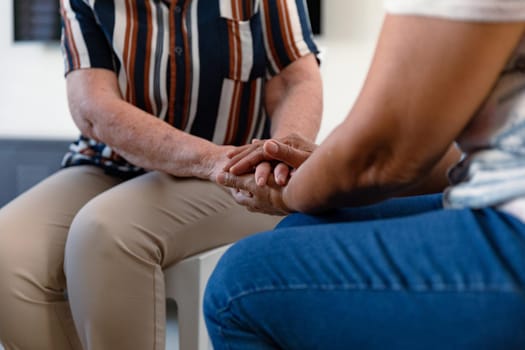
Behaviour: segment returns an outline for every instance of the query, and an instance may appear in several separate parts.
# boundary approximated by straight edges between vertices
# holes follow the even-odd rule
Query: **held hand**
[[[217,183],[232,188],[232,194],[237,203],[246,206],[248,210],[273,215],[287,215],[293,211],[285,205],[282,195],[284,187],[276,184],[271,177],[268,184],[264,186],[259,186],[255,183],[255,179],[251,174],[240,176],[236,176],[230,173],[222,172],[217,176]]]
[[[202,161],[202,165],[204,169],[206,175],[204,177],[213,182],[217,183],[217,178],[220,173],[222,173],[225,166],[230,160],[228,154],[236,149],[234,146],[214,146],[214,148]]]
[[[264,148],[263,150],[265,141],[256,139],[254,139],[251,144],[239,147],[228,154],[231,159],[224,168],[225,171],[229,171],[232,165],[242,159],[246,159],[247,156],[251,158],[250,164],[246,171],[246,172],[236,174],[240,175],[251,172],[254,172],[255,180],[259,186],[264,186],[267,182],[274,167],[278,167],[274,170],[276,182],[281,185],[285,185],[289,175],[289,168],[284,164],[278,164],[269,158],[265,160]]]
[[[271,139],[266,141],[256,140],[252,144],[240,147],[229,153],[228,155],[231,159],[226,165],[224,170],[230,172],[235,175],[242,175],[251,172],[256,168],[256,178],[259,185],[266,183],[272,168],[272,163],[280,162],[275,165],[274,170],[274,177],[276,184],[283,186],[286,184],[290,172],[290,168],[295,169],[299,167],[310,155],[317,146],[296,134],[292,134],[286,137],[276,140]]]

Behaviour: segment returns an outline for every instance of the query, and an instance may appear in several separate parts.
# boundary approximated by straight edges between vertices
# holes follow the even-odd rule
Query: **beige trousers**
[[[104,174],[100,169],[90,166],[80,166],[62,170],[37,185],[0,210],[0,339],[7,350],[61,350],[65,349],[106,350],[160,350],[165,348],[165,295],[162,269],[192,254],[239,239],[252,233],[271,229],[280,218],[250,212],[235,203],[228,191],[212,183],[195,179],[182,179],[155,172],[124,182]]]

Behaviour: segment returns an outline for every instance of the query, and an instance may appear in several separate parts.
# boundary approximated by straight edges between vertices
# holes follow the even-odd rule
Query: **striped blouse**
[[[264,111],[263,96],[265,82],[295,60],[310,53],[317,53],[304,0],[61,0],[61,11],[63,22],[62,49],[64,56],[66,74],[73,70],[85,68],[103,68],[115,71],[122,95],[128,102],[186,132],[220,144],[242,145],[255,137],[269,137],[269,121]],[[71,146],[63,161],[63,166],[93,164],[119,176],[132,176],[143,171],[126,161],[104,144],[81,136]]]

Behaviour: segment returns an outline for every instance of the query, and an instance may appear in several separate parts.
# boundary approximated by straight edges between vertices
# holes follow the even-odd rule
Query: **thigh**
[[[93,245],[86,240],[106,241],[109,247],[123,241],[130,253],[138,255],[166,267],[190,255],[224,244],[233,242],[252,233],[263,231],[273,228],[280,218],[257,213],[252,213],[235,203],[229,192],[222,187],[210,182],[192,178],[178,178],[161,172],[151,172],[121,184],[92,200],[77,216],[74,226],[87,228],[72,233],[67,246]],[[104,227],[96,233],[90,232],[90,227]],[[87,235],[92,238],[83,237]]]
[[[0,209],[0,274],[4,276],[14,274],[22,275],[35,286],[42,285],[47,287],[60,289],[65,286],[62,267],[65,243],[69,227],[75,215],[83,205],[95,196],[116,184],[120,181],[104,174],[102,170],[89,166],[80,166],[61,170],[41,182]]]
[[[442,194],[432,194],[430,195],[414,196],[390,199],[380,203],[367,206],[348,208],[336,209],[320,215],[293,214],[287,217],[279,223],[279,228],[297,226],[312,225],[356,221],[365,221],[378,220],[406,216],[437,210],[442,208]]]
[[[250,329],[269,344],[285,349],[323,349],[329,344],[332,349],[360,348],[365,349],[440,349],[444,348],[473,349],[520,349],[525,347],[525,225],[512,217],[489,209],[480,211],[460,210],[441,210],[408,217],[375,221],[286,228],[248,238],[240,242],[225,254],[208,285],[207,301],[219,313],[209,318],[222,319],[222,326],[241,324],[243,329]],[[223,335],[235,336],[239,331],[230,332],[227,326],[221,330]]]

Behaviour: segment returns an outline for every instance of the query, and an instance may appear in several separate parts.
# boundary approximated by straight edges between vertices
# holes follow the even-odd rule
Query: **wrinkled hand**
[[[237,203],[246,206],[249,211],[266,213],[272,215],[287,215],[293,211],[284,204],[282,195],[284,188],[274,182],[272,176],[266,185],[262,186],[257,185],[252,174],[237,176],[227,172],[221,172],[217,178],[217,183],[231,188],[233,196]]]
[[[232,159],[225,165],[224,170],[236,175],[243,175],[255,171],[255,178],[259,186],[266,184],[273,168],[275,183],[279,185],[284,186],[288,180],[291,169],[296,169],[307,159],[317,146],[313,143],[296,134],[292,134],[280,139],[260,140],[256,140],[251,144],[236,148],[227,154]]]
[[[236,147],[232,146],[225,145],[223,146],[217,146],[214,151],[209,154],[203,159],[202,164],[205,170],[205,174],[204,178],[206,178],[213,182],[217,182],[217,176],[222,173],[225,166],[230,160],[229,153],[235,151]]]

